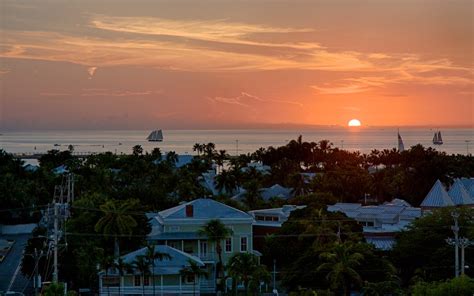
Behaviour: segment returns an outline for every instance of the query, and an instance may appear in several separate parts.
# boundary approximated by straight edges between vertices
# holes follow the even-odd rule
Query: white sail
[[[159,141],[159,142],[163,141],[163,137],[162,130],[155,130],[150,133],[150,134],[147,138],[148,141]]]
[[[441,137],[441,132],[439,131],[437,132],[435,132],[433,138],[433,144],[437,145],[441,145],[443,144],[442,135]]]
[[[403,152],[404,150],[404,144],[401,136],[398,131],[398,148],[399,152]]]

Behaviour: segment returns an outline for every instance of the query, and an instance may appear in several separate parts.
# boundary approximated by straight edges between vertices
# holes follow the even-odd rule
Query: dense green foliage
[[[293,212],[290,218],[274,236],[267,237],[261,261],[270,267],[276,259],[280,282],[287,288],[302,295],[342,295],[351,290],[361,291],[367,295],[384,295],[385,291],[398,295],[410,285],[428,288],[427,282],[449,279],[452,275],[453,250],[444,240],[452,235],[449,225],[453,224],[448,209],[420,219],[398,237],[393,253],[380,252],[364,242],[361,225],[343,215],[326,211],[326,205],[338,202],[358,202],[370,195],[370,202],[381,202],[401,197],[417,207],[438,178],[447,185],[456,177],[473,177],[474,161],[473,156],[449,155],[418,145],[401,153],[393,149],[362,154],[334,148],[329,141],[305,142],[300,137],[281,147],[262,148],[251,154],[232,157],[222,150],[218,151],[213,143],[193,145],[197,154],[191,163],[181,167],[176,166],[179,157],[173,151],[163,155],[158,147],[147,153],[137,144],[129,155],[116,155],[109,152],[90,156],[86,159],[78,159],[72,155],[73,147],[67,151],[51,150],[40,159],[40,167],[35,171],[26,170],[23,163],[0,149],[0,223],[12,223],[38,221],[47,204],[52,201],[54,186],[64,183],[64,175],[55,173],[54,169],[63,165],[75,176],[75,200],[71,206],[60,250],[61,271],[59,275],[72,289],[97,286],[97,267],[110,261],[111,256],[128,252],[145,246],[145,237],[151,228],[144,213],[162,210],[195,198],[213,196],[203,185],[202,175],[215,165],[222,171],[215,179],[219,193],[213,198],[243,210],[274,207],[287,203],[307,205],[305,209]],[[261,197],[261,189],[275,184],[293,188],[296,197],[289,201],[274,199],[265,202]],[[474,238],[473,213],[464,209],[460,221],[463,236]],[[35,249],[47,251],[42,235],[46,234],[40,227],[34,235],[40,236],[29,241],[25,252],[30,253]],[[259,161],[271,168],[269,174],[247,166],[250,161]],[[32,274],[34,264],[31,256],[25,256],[22,271],[26,274]],[[245,188],[243,203],[230,199],[239,188]],[[47,261],[40,259],[41,269],[48,270]],[[465,251],[467,259],[474,256],[472,248]],[[247,275],[239,275],[235,266],[235,277],[243,280]],[[252,281],[248,280],[248,291],[253,290]],[[307,178],[300,173],[313,173]],[[224,267],[219,265],[219,277]],[[49,280],[50,273],[43,277]]]
[[[474,292],[474,279],[470,278],[467,276],[461,276],[461,277],[448,280],[444,282],[434,282],[430,283],[422,282],[417,283],[413,288],[412,293],[413,296],[471,296]]]
[[[432,214],[424,216],[411,224],[406,231],[401,232],[397,238],[397,242],[392,252],[392,260],[396,265],[400,271],[400,276],[407,285],[414,281],[422,280],[427,281],[437,281],[449,278],[454,275],[454,248],[446,243],[446,239],[454,236],[451,227],[454,223],[451,215],[452,209],[447,208],[438,210]],[[457,210],[460,214],[459,221],[460,230],[459,235],[474,241],[474,208],[461,208]],[[466,258],[474,258],[474,250],[471,248],[466,248]],[[466,269],[467,274],[473,276],[474,270]]]

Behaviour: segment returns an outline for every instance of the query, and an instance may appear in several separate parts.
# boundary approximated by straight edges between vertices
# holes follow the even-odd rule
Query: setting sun
[[[361,126],[361,122],[357,119],[353,119],[349,121],[348,124],[349,127],[356,127]]]

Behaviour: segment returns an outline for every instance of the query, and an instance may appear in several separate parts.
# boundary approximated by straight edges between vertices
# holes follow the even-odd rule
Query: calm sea
[[[369,152],[373,149],[390,149],[397,146],[397,128],[386,128],[368,127],[357,129],[352,129],[340,127],[325,127],[303,130],[163,130],[164,141],[159,143],[145,141],[150,131],[141,130],[133,131],[128,130],[124,131],[89,130],[85,131],[45,131],[23,132],[2,132],[0,139],[0,148],[12,153],[39,153],[54,149],[66,150],[69,144],[73,145],[76,152],[101,152],[110,151],[114,153],[130,153],[134,145],[141,145],[145,151],[150,151],[155,147],[160,147],[163,152],[174,151],[180,154],[194,154],[192,148],[195,143],[203,143],[214,142],[218,150],[225,149],[231,154],[252,152],[261,147],[278,146],[284,145],[289,141],[302,135],[304,141],[319,141],[325,139],[330,140],[334,145],[351,151],[358,150],[364,153]],[[400,133],[407,148],[415,144],[419,144],[452,154],[465,154],[474,152],[474,128],[446,128],[441,130],[444,142],[440,147],[432,144],[434,129],[426,128],[401,128]]]

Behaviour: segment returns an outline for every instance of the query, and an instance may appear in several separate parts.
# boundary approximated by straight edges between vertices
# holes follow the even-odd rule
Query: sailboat
[[[441,132],[439,131],[437,132],[435,132],[433,138],[433,144],[436,145],[441,145],[443,144],[442,135],[441,137]]]
[[[404,144],[401,136],[398,130],[398,148],[399,152],[403,152],[404,150]]]
[[[163,134],[161,128],[160,130],[156,130],[152,131],[148,137],[147,138],[148,141],[153,142],[159,142],[163,141]]]

